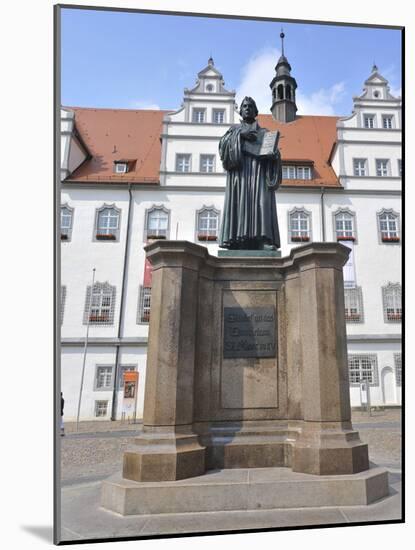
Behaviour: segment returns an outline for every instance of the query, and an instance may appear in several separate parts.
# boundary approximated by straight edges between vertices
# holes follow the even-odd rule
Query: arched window
[[[378,215],[378,226],[380,237],[381,242],[386,243],[399,243],[400,239],[399,230],[399,215],[392,210],[387,210],[383,209]]]
[[[115,241],[119,239],[120,214],[120,210],[113,206],[105,205],[97,211],[96,220],[96,230],[95,239],[101,241],[105,240],[108,241]]]
[[[388,283],[386,286],[382,287],[383,306],[384,312],[384,318],[385,322],[401,322],[402,316],[401,285],[398,283]]]
[[[69,241],[71,238],[72,229],[73,215],[73,209],[67,205],[63,205],[61,208],[61,224],[60,222],[61,240],[64,241]]]
[[[336,240],[342,240],[355,241],[356,237],[355,222],[355,216],[352,212],[344,210],[339,210],[334,214],[335,222],[335,234]]]
[[[83,324],[98,325],[112,325],[114,322],[114,316],[115,302],[116,288],[107,282],[103,283],[96,282],[92,288],[90,284],[87,288]]]
[[[167,239],[169,230],[169,211],[165,207],[161,206],[155,206],[146,212],[145,240],[150,239]]]
[[[347,323],[360,323],[364,321],[363,312],[363,305],[362,292],[361,287],[357,287],[353,288],[344,288],[345,308],[345,319]]]
[[[200,241],[216,241],[218,237],[219,223],[219,211],[212,207],[205,207],[197,212],[197,239]]]
[[[284,84],[279,84],[277,88],[278,99],[280,100],[284,98],[283,85]]]
[[[295,209],[289,213],[289,237],[291,242],[307,242],[311,240],[311,214],[304,209]]]
[[[291,87],[288,85],[286,85],[285,90],[285,95],[286,99],[291,100]]]

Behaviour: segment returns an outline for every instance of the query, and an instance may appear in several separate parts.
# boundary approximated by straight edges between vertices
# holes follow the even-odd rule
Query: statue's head
[[[258,111],[257,106],[253,98],[248,96],[246,96],[243,100],[241,104],[239,112],[244,121],[245,120],[254,120],[258,114]]]

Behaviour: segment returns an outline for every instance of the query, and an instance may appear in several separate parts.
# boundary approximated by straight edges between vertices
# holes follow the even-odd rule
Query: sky
[[[247,94],[255,99],[261,113],[269,113],[271,102],[270,82],[275,74],[275,66],[281,53],[281,27],[285,32],[284,49],[297,83],[297,106],[299,115],[349,115],[352,110],[352,97],[361,94],[364,81],[370,74],[375,62],[380,72],[389,82],[392,94],[401,96],[401,31],[391,29],[231,19],[74,9],[64,8],[62,12],[61,52],[62,58],[61,83],[62,105],[106,108],[177,110],[182,102],[184,88],[194,87],[198,71],[206,67],[209,56],[213,57],[216,67],[223,75],[226,89],[236,91],[237,103]]]

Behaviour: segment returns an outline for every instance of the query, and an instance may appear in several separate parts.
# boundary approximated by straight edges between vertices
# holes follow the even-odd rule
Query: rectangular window
[[[353,170],[354,176],[358,176],[363,177],[361,176],[366,176],[366,159],[353,159]]]
[[[299,179],[307,180],[311,179],[311,172],[310,167],[304,166],[298,166],[296,169],[296,178]]]
[[[402,380],[402,370],[401,357],[401,353],[396,353],[395,355],[394,353],[395,367],[395,372],[396,384],[397,386],[401,386]]]
[[[345,301],[345,319],[347,323],[359,323],[363,322],[363,304],[361,288],[357,287],[355,288],[349,288],[345,289],[344,293]]]
[[[203,154],[205,155],[200,155],[200,172],[208,173],[212,173],[214,172],[215,164],[215,155],[207,155]]]
[[[194,109],[193,111],[193,115],[192,120],[194,123],[201,123],[205,122],[205,109]]]
[[[282,166],[282,179],[292,179],[311,180],[311,168],[308,166]]]
[[[393,117],[389,115],[386,115],[382,117],[382,124],[384,129],[392,129],[393,125]]]
[[[349,374],[349,380],[351,385],[357,385],[364,381],[369,383],[372,386],[378,385],[377,360],[377,356],[373,354],[354,354],[348,356]]]
[[[398,173],[401,178],[402,176],[402,160],[400,159],[398,159]]]
[[[388,165],[389,161],[386,159],[376,159],[376,173],[377,177],[384,177],[388,176]]]
[[[106,417],[108,412],[108,400],[97,400],[99,401],[95,401],[95,417]]]
[[[364,115],[364,127],[368,129],[373,129],[375,126],[375,119],[374,115]]]
[[[177,154],[176,157],[176,171],[179,172],[190,172],[191,166],[191,155],[189,154]]]
[[[111,390],[112,388],[113,366],[98,366],[96,369],[95,390]]]
[[[151,287],[147,287],[141,286],[140,289],[139,296],[138,311],[137,322],[138,324],[145,323],[149,323],[150,318],[151,298]]]
[[[215,109],[214,111],[213,109],[213,123],[219,124],[223,124],[225,121],[225,110],[219,110]]]
[[[118,174],[126,173],[128,170],[128,164],[126,163],[121,163],[117,162],[116,164],[115,162],[115,173],[120,173]]]

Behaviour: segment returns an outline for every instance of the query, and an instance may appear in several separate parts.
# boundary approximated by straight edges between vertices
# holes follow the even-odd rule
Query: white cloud
[[[328,88],[323,88],[307,96],[299,91],[297,92],[296,101],[299,115],[334,115],[339,114],[336,110],[336,105],[345,97],[345,86],[344,82],[339,82]]]
[[[256,53],[248,60],[247,64],[243,67],[241,81],[237,89],[237,99],[238,107],[245,96],[251,96],[255,101],[260,113],[269,113],[271,105],[271,90],[269,85],[275,73],[275,67],[280,56],[280,51],[275,48],[266,48]]]
[[[271,91],[269,85],[275,73],[275,67],[280,56],[280,51],[275,48],[266,48],[254,54],[243,67],[241,81],[238,87],[237,100],[238,106],[246,95],[253,97],[257,104],[260,113],[269,113],[271,105]],[[299,115],[331,115],[338,114],[335,107],[343,98],[345,94],[345,86],[344,82],[338,82],[328,88],[323,88],[308,95],[303,94],[300,90],[297,90],[296,99]]]
[[[158,104],[154,103],[150,100],[136,100],[130,102],[130,108],[136,109],[151,110],[160,110],[160,106]]]

